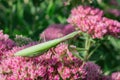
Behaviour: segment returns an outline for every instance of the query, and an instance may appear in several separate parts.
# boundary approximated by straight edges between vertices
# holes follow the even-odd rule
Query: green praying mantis
[[[19,51],[14,54],[16,56],[30,57],[38,56],[42,54],[49,49],[64,41],[68,39],[72,38],[77,35],[80,34],[80,31],[75,31],[63,37],[57,39],[51,40],[47,42],[42,43],[29,47]]]

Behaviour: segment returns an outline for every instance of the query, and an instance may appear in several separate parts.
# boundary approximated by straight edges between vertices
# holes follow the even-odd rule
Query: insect
[[[42,43],[29,47],[19,51],[13,55],[18,56],[31,57],[37,56],[43,54],[44,51],[46,51],[51,48],[64,41],[68,39],[72,38],[78,34],[80,33],[80,31],[77,31],[73,32],[63,37],[56,39],[52,40]]]

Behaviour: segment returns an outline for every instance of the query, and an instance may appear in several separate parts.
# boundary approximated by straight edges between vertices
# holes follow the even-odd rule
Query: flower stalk
[[[84,61],[87,61],[89,59],[87,58],[89,55],[89,50],[91,46],[91,40],[89,39],[91,39],[89,35],[87,35],[85,42],[85,50],[87,51],[84,51],[85,53]]]

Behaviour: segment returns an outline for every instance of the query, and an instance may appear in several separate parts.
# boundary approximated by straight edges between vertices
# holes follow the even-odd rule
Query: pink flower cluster
[[[101,80],[112,80],[111,77],[112,76],[102,76]]]
[[[89,62],[85,63],[82,67],[81,65],[81,70],[82,70],[86,72],[86,76],[85,79],[82,80],[99,80],[102,73],[102,72],[99,66],[91,62]],[[94,77],[93,78],[93,76],[94,76]]]
[[[68,80],[66,79],[73,80],[110,80],[119,80],[120,78],[120,72],[115,72],[110,76],[106,76],[102,75],[102,71],[101,71],[100,67],[92,62],[84,62],[81,60],[72,55],[73,54],[69,51],[68,46],[67,44],[63,43],[60,44],[55,47],[50,49],[42,55],[37,57],[30,57],[32,58],[26,57],[22,57],[14,56],[14,52],[15,53],[20,50],[33,45],[38,44],[38,42],[31,42],[27,45],[21,46],[23,47],[15,46],[15,44],[10,38],[9,40],[9,36],[5,34],[4,35],[2,31],[0,31],[0,53],[2,54],[0,57],[1,57],[0,64],[0,80]]]
[[[48,27],[45,31],[44,29],[44,31],[40,36],[42,39],[47,41],[50,40],[62,37],[74,31],[74,27],[69,24],[67,25],[58,24],[54,24],[49,26]]]
[[[76,27],[80,29],[80,30],[89,34],[94,38],[101,38],[106,35],[111,35],[117,37],[119,36],[120,32],[120,22],[110,19],[109,19],[105,17],[103,17],[103,11],[100,10],[96,8],[83,6],[77,6],[79,7],[75,8],[71,11],[71,15],[68,19],[68,21],[69,23],[74,25]]]
[[[116,16],[117,17],[119,17],[120,15],[120,10],[116,9],[110,9],[109,8],[108,13],[110,13]]]
[[[12,49],[12,47],[16,46],[15,45],[14,40],[13,42],[10,38],[9,40],[9,36],[5,34],[4,35],[2,30],[0,30],[0,60],[1,58],[4,53],[5,52]]]
[[[119,4],[117,0],[111,0],[109,1],[110,5],[117,6],[119,6]]]
[[[81,79],[84,80],[88,80],[88,78],[95,80],[95,79],[100,77],[100,68],[96,65],[94,63],[90,62],[84,64],[81,60],[73,56],[71,52],[69,51],[68,46],[69,45],[65,44],[62,43],[60,44],[54,48],[52,48],[47,52],[40,56],[36,57],[29,58],[27,57],[16,57],[15,58],[14,53],[26,47],[30,46],[32,45],[28,45],[23,47],[15,47],[11,50],[7,52],[6,51],[5,57],[1,60],[0,69],[0,80],[34,80],[58,80],[62,79],[64,80],[68,79],[73,80],[77,80]],[[95,76],[92,76],[93,75]]]
[[[114,73],[113,72],[111,76],[112,80],[120,80],[120,72],[115,72]]]

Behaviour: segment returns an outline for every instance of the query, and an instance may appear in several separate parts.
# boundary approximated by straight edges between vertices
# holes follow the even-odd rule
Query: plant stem
[[[97,49],[100,45],[100,44],[96,46],[94,50],[93,49],[87,57],[87,61],[91,56]]]
[[[86,51],[86,49],[84,48],[76,48],[76,50],[81,51]]]
[[[91,46],[90,36],[88,34],[85,42],[85,51],[86,49],[85,54],[84,61],[85,61],[89,60],[87,58],[89,55],[89,50]]]

